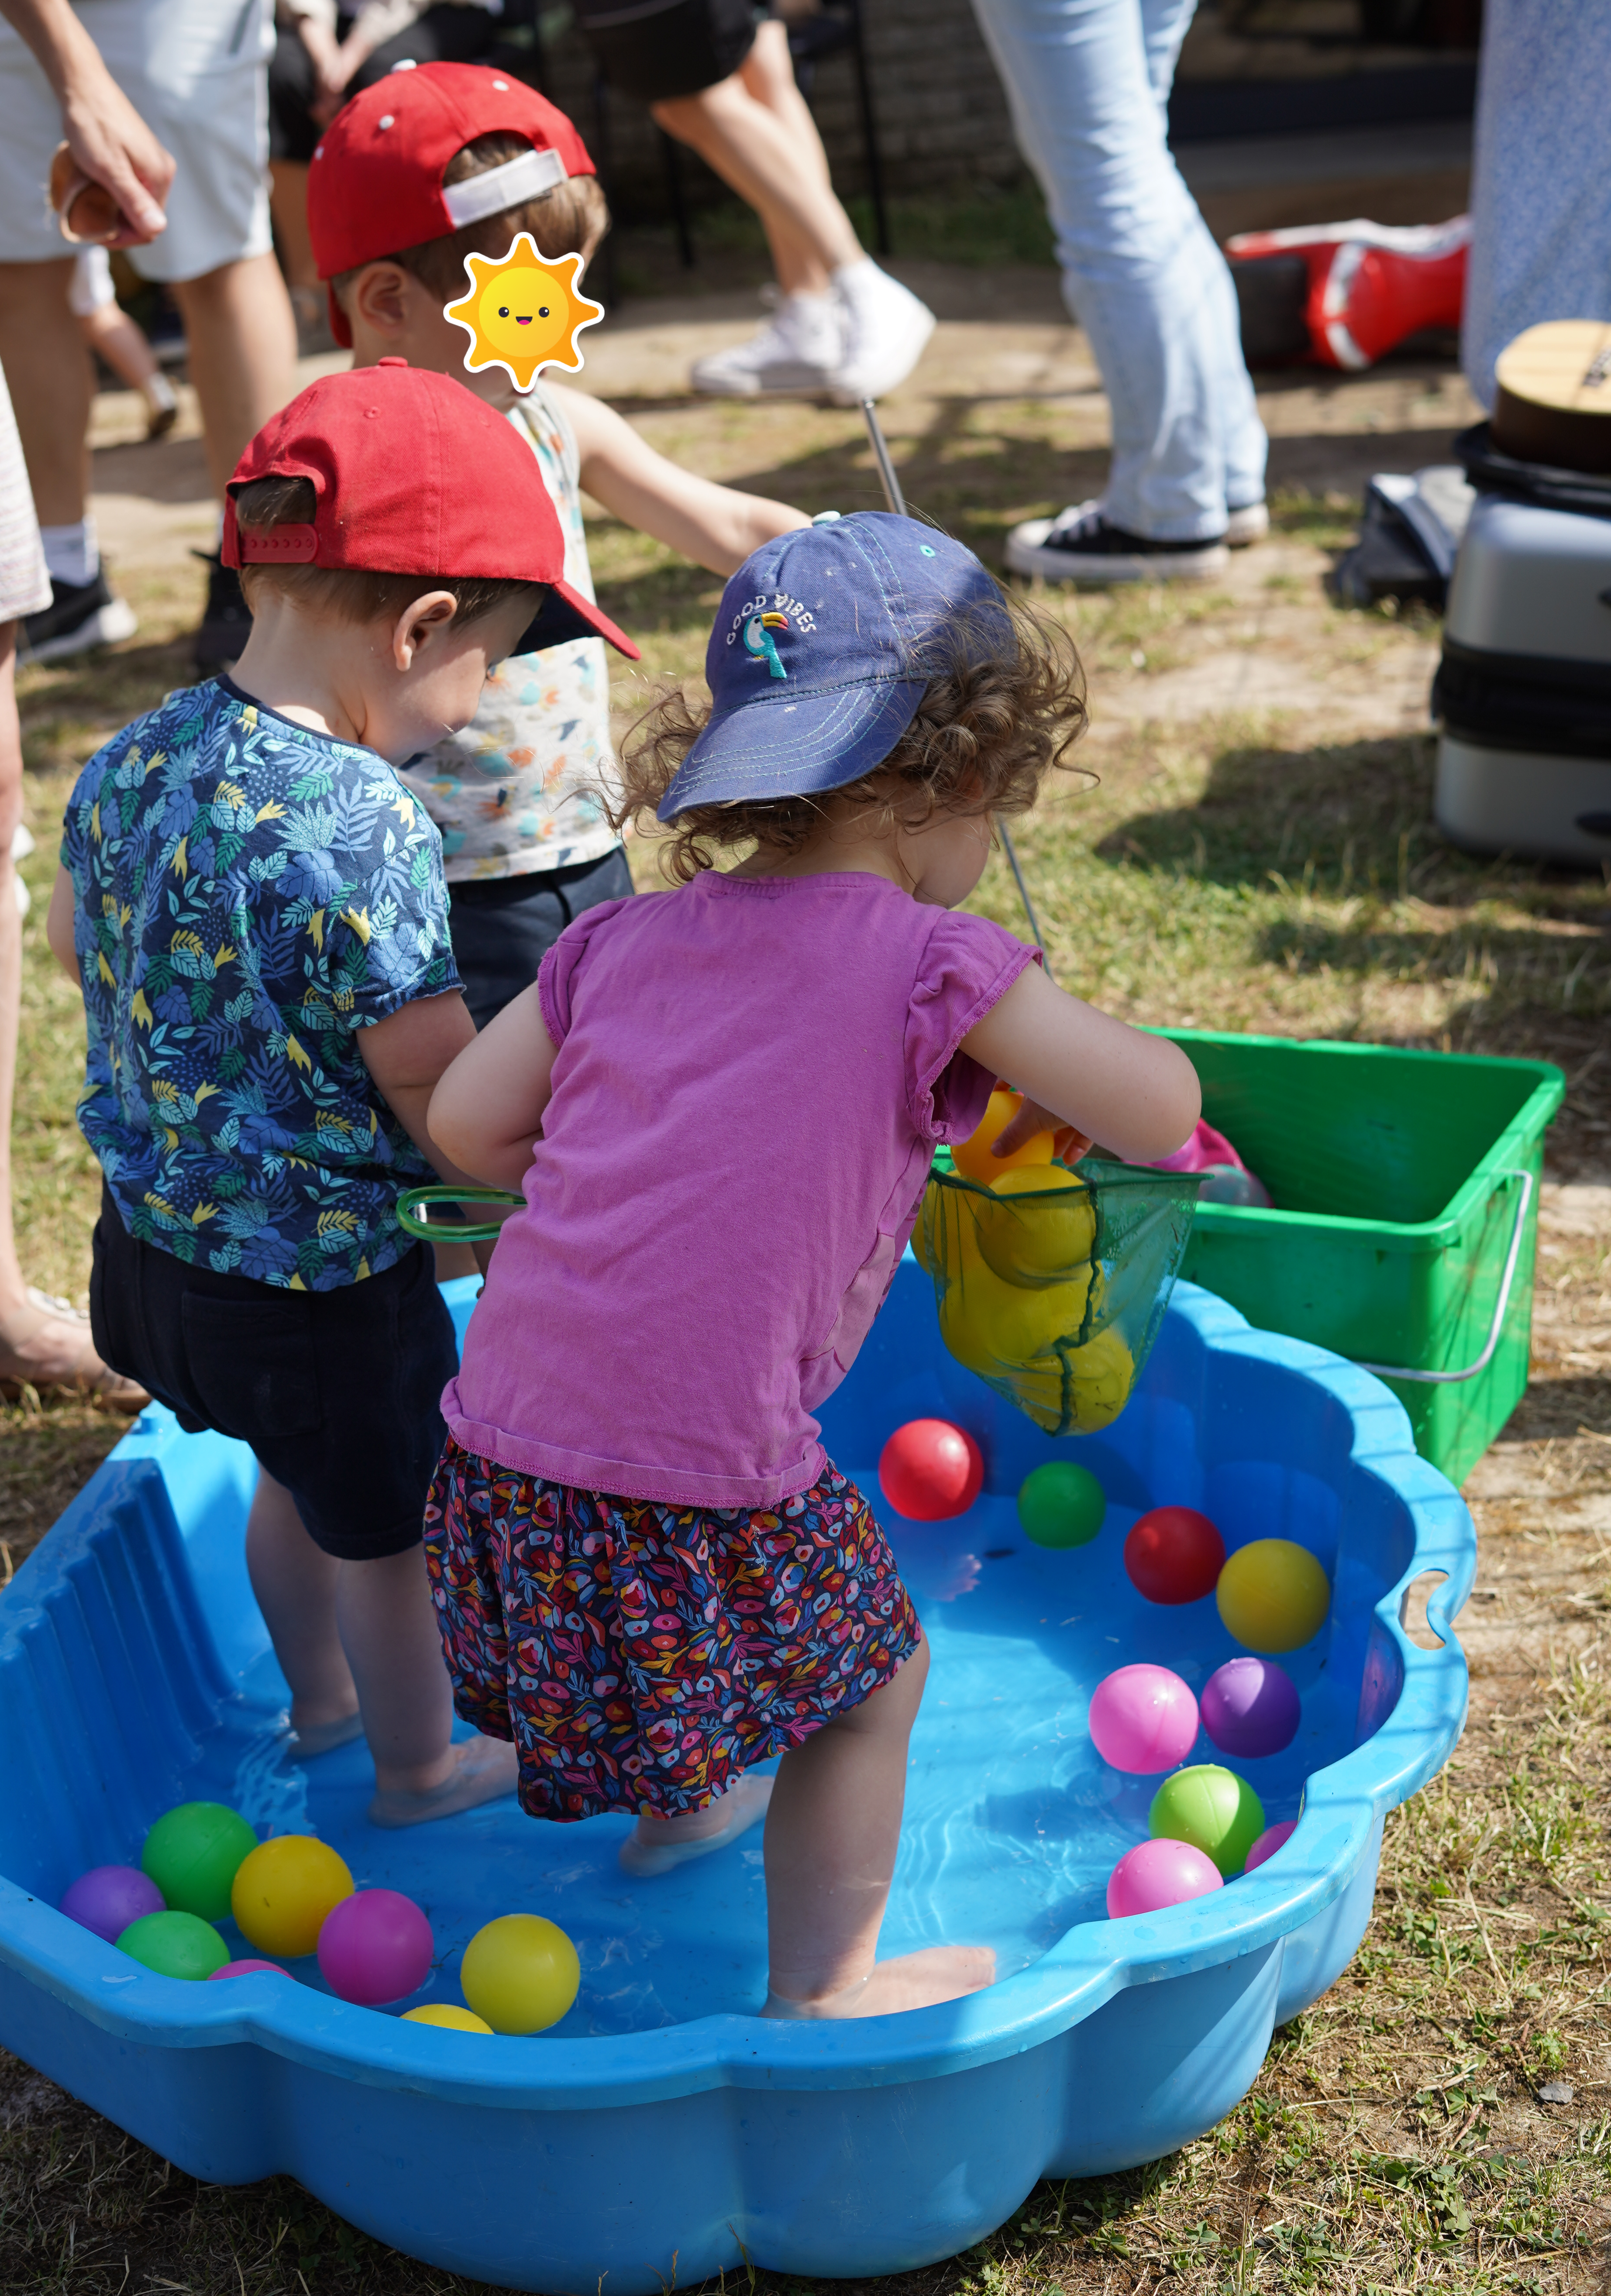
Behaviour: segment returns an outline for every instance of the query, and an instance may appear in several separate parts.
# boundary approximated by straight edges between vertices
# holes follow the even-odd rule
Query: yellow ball
[[[1324,1569],[1307,1549],[1285,1538],[1263,1538],[1240,1547],[1228,1557],[1218,1580],[1216,1598],[1221,1619],[1229,1634],[1247,1649],[1271,1656],[1296,1649],[1311,1640],[1326,1620],[1331,1603],[1331,1587]]]
[[[497,2032],[523,2035],[543,2030],[560,2021],[572,2005],[579,1988],[579,1962],[574,1944],[558,1926],[540,1915],[514,1914],[495,1919],[477,1932],[464,1950],[460,1974],[461,1988],[470,2006]]]
[[[1064,1282],[1029,1288],[1002,1283],[981,1262],[967,1269],[961,1279],[948,1289],[940,1307],[941,1332],[949,1351],[970,1368],[997,1375],[1043,1355],[1080,1331],[1089,1286],[1089,1272]]]
[[[1070,1352],[1069,1361],[1073,1387],[1073,1414],[1074,1426],[1081,1432],[1097,1431],[1118,1417],[1129,1398],[1135,1374],[1134,1357],[1118,1332],[1111,1328],[1097,1333],[1088,1343]]]
[[[979,1249],[989,1267],[1006,1283],[1041,1284],[1067,1275],[1089,1260],[1095,1241],[1095,1213],[1089,1188],[1073,1174],[1056,1165],[1015,1166],[992,1183],[992,1194],[1005,1200],[1001,1206],[977,1205]]]
[[[333,1849],[312,1836],[289,1835],[268,1839],[247,1855],[235,1874],[231,1891],[231,1909],[238,1927],[252,1945],[267,1955],[292,1958],[314,1953],[323,1923],[334,1906],[353,1893],[355,1885],[348,1866]]]
[[[491,2037],[494,2030],[486,2021],[467,2008],[450,2004],[428,2004],[403,2013],[403,2021],[412,2021],[419,2024]]]
[[[990,1152],[992,1143],[1016,1114],[1023,1103],[1021,1095],[999,1086],[990,1095],[984,1118],[972,1136],[952,1147],[954,1167],[966,1177],[982,1184],[992,1184],[1009,1169],[1026,1165],[1048,1165],[1053,1160],[1054,1140],[1050,1130],[1037,1135],[1006,1159],[997,1159]]]

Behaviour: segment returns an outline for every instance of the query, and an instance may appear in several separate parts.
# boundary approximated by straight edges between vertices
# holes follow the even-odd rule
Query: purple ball
[[[166,1911],[165,1900],[156,1883],[136,1867],[117,1865],[98,1866],[79,1876],[64,1893],[60,1911],[112,1944],[133,1922],[145,1915]]]
[[[260,1958],[246,1957],[228,1962],[211,1972],[207,1981],[231,1979],[251,1973],[274,1973],[290,1975],[280,1964]]]
[[[401,1893],[382,1888],[356,1892],[337,1904],[323,1923],[317,1942],[318,1964],[332,1990],[341,1999],[362,2005],[377,2006],[400,1999],[418,1989],[429,1975],[434,1954],[434,1941],[429,1921],[420,1907]]]
[[[1227,1661],[1212,1675],[1201,1695],[1200,1716],[1203,1728],[1218,1750],[1238,1759],[1254,1759],[1278,1753],[1293,1742],[1302,1716],[1298,1692],[1284,1669],[1268,1658],[1245,1654]]]
[[[1297,1820],[1278,1822],[1267,1828],[1258,1838],[1248,1851],[1244,1868],[1245,1873],[1251,1874],[1277,1853],[1296,1830]]]

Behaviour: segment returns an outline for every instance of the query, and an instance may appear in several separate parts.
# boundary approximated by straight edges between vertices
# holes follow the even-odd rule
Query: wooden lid
[[[1498,391],[1492,427],[1492,441],[1505,453],[1519,460],[1585,472],[1611,472],[1611,321],[1574,320],[1547,323],[1527,330],[1508,345],[1496,364]]]

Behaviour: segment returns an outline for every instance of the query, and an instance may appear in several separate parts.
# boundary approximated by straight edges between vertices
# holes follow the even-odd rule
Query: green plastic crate
[[[1562,1072],[1548,1062],[1396,1050],[1360,1044],[1167,1029],[1193,1062],[1203,1086],[1204,1112],[1266,1185],[1278,1210],[1198,1204],[1181,1274],[1229,1300],[1256,1325],[1319,1343],[1385,1375],[1408,1411],[1419,1452],[1459,1484],[1509,1416],[1527,1382],[1538,1198],[1544,1131],[1565,1094]]]

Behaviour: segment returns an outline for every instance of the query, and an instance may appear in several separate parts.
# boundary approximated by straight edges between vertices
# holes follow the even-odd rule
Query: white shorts
[[[273,245],[267,201],[267,62],[275,40],[271,0],[78,0],[77,12],[120,88],[177,163],[167,203],[168,228],[148,245],[127,250],[135,269],[150,281],[189,281],[242,258],[266,253]],[[62,139],[60,108],[43,73],[18,34],[0,19],[0,262],[45,261],[71,255],[45,197],[51,157]]]
[[[0,372],[0,625],[14,621],[49,604],[53,596],[22,452],[4,376]]]

